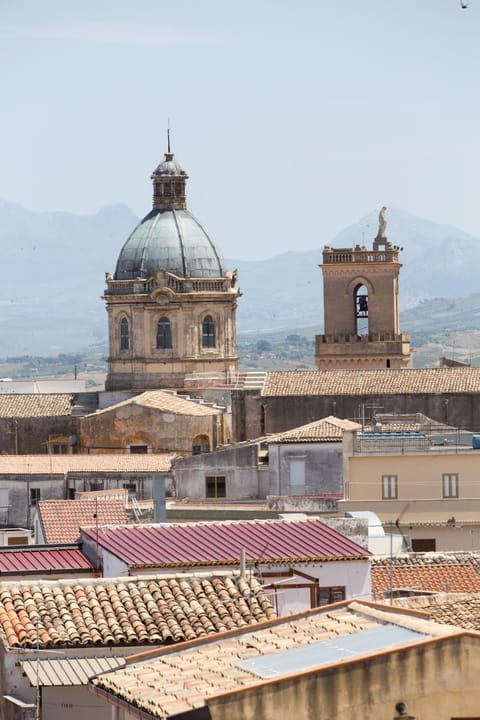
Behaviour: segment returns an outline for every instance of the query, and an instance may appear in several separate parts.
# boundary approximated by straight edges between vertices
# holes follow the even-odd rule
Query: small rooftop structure
[[[24,578],[28,575],[39,575],[43,578],[55,573],[93,572],[93,565],[80,550],[78,545],[59,544],[48,547],[30,545],[20,549],[14,546],[0,548],[0,577],[18,575]]]
[[[127,522],[127,515],[124,502],[120,499],[104,498],[100,497],[89,500],[39,500],[36,506],[37,520],[39,524],[39,533],[45,543],[74,543],[80,539],[80,527],[85,526],[96,525],[100,526]]]
[[[175,393],[162,390],[149,390],[128,399],[107,407],[92,414],[93,416],[97,416],[117,410],[122,407],[137,406],[159,410],[165,412],[181,415],[192,416],[208,416],[220,414],[224,409],[198,400],[180,396]]]

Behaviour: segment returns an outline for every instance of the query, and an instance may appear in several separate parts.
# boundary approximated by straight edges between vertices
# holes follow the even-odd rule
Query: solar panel
[[[426,639],[428,635],[420,633],[391,624],[372,628],[348,635],[335,637],[328,640],[266,655],[251,659],[239,661],[237,667],[252,673],[263,679],[270,679],[285,675],[316,668],[343,660],[350,659],[372,652],[391,648],[395,646]]]

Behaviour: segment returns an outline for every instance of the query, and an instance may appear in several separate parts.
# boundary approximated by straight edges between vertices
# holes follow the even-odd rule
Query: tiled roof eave
[[[255,563],[282,566],[290,564],[306,564],[311,565],[322,562],[361,560],[369,559],[372,555],[369,551],[365,551],[365,554],[355,555],[335,556],[315,556],[272,558],[266,558],[246,557],[248,563]],[[233,559],[183,561],[163,563],[158,562],[154,563],[128,563],[129,567],[133,569],[162,568],[170,568],[168,569],[180,568],[201,567],[240,566],[240,562],[238,558]]]

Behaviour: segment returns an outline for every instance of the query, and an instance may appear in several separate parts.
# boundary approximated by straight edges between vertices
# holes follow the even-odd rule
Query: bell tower
[[[399,320],[399,286],[398,281],[401,265],[398,259],[400,248],[391,244],[387,236],[386,207],[382,207],[379,216],[379,228],[371,250],[357,244],[353,249],[324,247],[322,268],[324,291],[324,334],[316,336],[316,364],[319,369],[371,369],[404,368],[409,365],[411,355],[408,334],[400,333]]]

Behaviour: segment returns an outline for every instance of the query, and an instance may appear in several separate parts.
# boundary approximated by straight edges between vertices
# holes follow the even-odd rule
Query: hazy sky
[[[164,156],[168,117],[176,157],[189,174],[188,205],[230,258],[263,258],[283,251],[320,248],[345,226],[385,204],[437,221],[456,225],[480,238],[480,0],[471,0],[465,11],[458,0],[168,0],[0,0],[1,111],[0,116],[0,197],[31,209],[95,213],[104,205],[124,202],[141,217],[151,208],[151,172]]]

